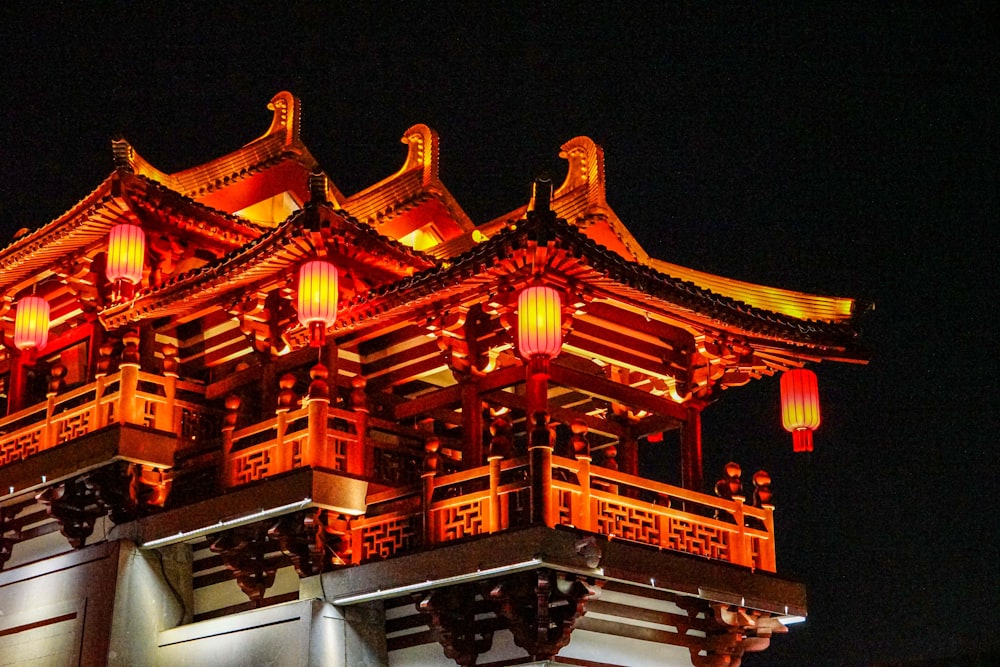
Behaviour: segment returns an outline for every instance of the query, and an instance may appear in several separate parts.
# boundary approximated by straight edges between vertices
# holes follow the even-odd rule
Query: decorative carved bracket
[[[578,619],[584,615],[586,601],[597,594],[595,585],[575,575],[542,569],[532,573],[519,574],[503,579],[489,592],[489,598],[497,602],[497,613],[508,622],[516,644],[527,652],[534,660],[546,660],[552,657],[569,642],[571,633]]]
[[[261,601],[267,588],[273,584],[279,562],[275,559],[268,559],[267,555],[272,546],[263,523],[258,523],[240,527],[227,531],[212,541],[209,548],[213,552],[219,554],[224,564],[233,573],[240,588],[250,599],[257,602]]]
[[[160,507],[165,503],[170,487],[169,478],[160,471],[148,470],[137,464],[121,461],[52,486],[39,493],[36,499],[47,506],[47,513],[59,522],[61,532],[74,548],[82,548],[93,531],[97,520],[107,514],[115,524],[127,522],[144,515],[154,506]]]
[[[478,656],[491,649],[494,628],[505,628],[511,631],[515,644],[525,650],[533,660],[548,660],[569,642],[571,633],[577,621],[585,612],[585,602],[597,594],[597,584],[575,575],[544,569],[518,573],[473,584],[464,584],[435,590],[417,602],[417,610],[427,614],[447,657],[464,667],[475,666]],[[492,623],[476,616],[490,611],[496,616]]]
[[[703,614],[710,626],[701,647],[692,646],[690,650],[693,667],[739,667],[745,653],[763,651],[769,646],[771,635],[778,633],[786,633],[788,629],[776,619],[759,611],[717,603],[710,604],[702,601],[693,601],[689,604],[683,606],[690,617],[694,618]],[[703,650],[707,655],[700,655]]]
[[[431,619],[431,626],[435,631],[447,657],[463,667],[475,666],[478,656],[489,651],[493,641],[493,630],[486,628],[477,628],[476,619],[476,601],[478,586],[474,584],[463,584],[433,591],[417,603],[418,610],[429,615]]]
[[[277,551],[286,556],[300,577],[314,576],[345,562],[343,549],[347,546],[341,538],[346,532],[346,519],[334,513],[313,508],[282,516],[272,523],[260,522],[231,529],[215,536],[209,548],[220,556],[227,568],[233,573],[240,588],[251,600],[259,602],[273,582],[277,569],[284,564]]]
[[[14,520],[16,516],[22,509],[24,505],[13,505],[0,508],[0,570],[2,570],[7,561],[11,558],[14,546],[21,540],[21,527]]]

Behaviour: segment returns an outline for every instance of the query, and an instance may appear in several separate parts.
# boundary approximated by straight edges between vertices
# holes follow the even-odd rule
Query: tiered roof
[[[321,172],[299,135],[300,105],[291,94],[283,92],[271,99],[272,122],[266,133],[234,152],[202,165],[169,175],[156,169],[123,140],[113,142],[118,167],[97,189],[64,214],[35,231],[18,237],[0,252],[0,288],[8,306],[30,284],[72,258],[88,266],[63,270],[62,275],[86,277],[91,289],[99,280],[88,267],[111,226],[121,221],[139,222],[149,233],[180,236],[199,251],[174,247],[170,272],[150,281],[129,303],[101,307],[99,317],[111,329],[146,318],[170,315],[248,290],[285,287],[297,262],[309,255],[333,256],[349,277],[342,284],[342,315],[337,332],[372,326],[395,312],[462,299],[496,281],[526,277],[527,247],[545,247],[547,267],[564,276],[569,288],[589,290],[596,298],[606,295],[695,333],[710,332],[732,336],[766,349],[778,349],[791,361],[823,358],[864,360],[854,325],[857,305],[853,299],[818,296],[742,282],[651,258],[606,202],[603,149],[584,136],[563,143],[561,155],[568,163],[567,176],[551,197],[552,216],[535,216],[525,222],[531,203],[476,227],[439,178],[439,142],[436,133],[425,125],[413,125],[402,137],[409,150],[400,171],[347,198]],[[259,200],[288,195],[299,209],[273,225],[256,224],[236,213]],[[425,231],[426,253],[401,244]]]

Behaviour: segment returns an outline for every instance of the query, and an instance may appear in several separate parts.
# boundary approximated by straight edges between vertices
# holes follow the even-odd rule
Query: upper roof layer
[[[283,91],[271,99],[272,121],[266,132],[240,149],[204,164],[170,174],[157,170],[122,139],[113,143],[118,170],[70,211],[37,230],[18,238],[0,252],[1,288],[9,300],[13,289],[21,289],[29,278],[64,255],[98,243],[113,223],[123,221],[166,225],[213,241],[216,249],[200,268],[175,273],[138,292],[135,315],[117,305],[102,318],[109,324],[133,321],[140,311],[163,315],[171,298],[208,297],[230,289],[218,279],[223,275],[235,285],[253,284],[262,270],[287,270],[301,253],[282,250],[289,243],[302,249],[323,239],[300,229],[321,210],[326,226],[358,246],[359,252],[390,268],[377,279],[357,278],[352,299],[364,303],[392,301],[392,296],[434,284],[436,290],[450,289],[449,280],[465,281],[471,269],[506,258],[511,243],[521,243],[529,204],[475,227],[439,178],[438,134],[425,125],[414,125],[402,136],[409,152],[398,172],[347,198],[318,171],[316,162],[299,138],[300,108],[297,98]],[[851,347],[854,299],[819,296],[730,279],[651,258],[606,201],[603,150],[586,136],[563,143],[560,155],[569,162],[566,178],[551,196],[551,212],[565,221],[552,227],[558,240],[621,289],[637,291],[710,321],[799,343]],[[276,195],[291,195],[297,206],[284,221],[261,227],[233,213]],[[399,242],[425,231],[431,242],[426,254],[405,248]]]

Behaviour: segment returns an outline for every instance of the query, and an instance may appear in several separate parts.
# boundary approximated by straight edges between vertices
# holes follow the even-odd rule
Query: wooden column
[[[550,376],[549,369],[550,361],[547,356],[538,355],[531,358],[526,367],[526,409],[529,431],[534,415],[539,412],[548,412],[548,381]]]
[[[547,411],[537,411],[532,414],[534,427],[529,434],[530,473],[531,477],[530,496],[531,523],[536,524],[542,523],[551,527],[554,525],[551,514],[552,498],[552,455],[553,449],[552,434],[548,427],[549,417]]]
[[[139,346],[140,338],[138,328],[126,333],[123,337],[124,347],[119,367],[121,374],[119,393],[118,418],[119,423],[142,424],[143,415],[137,399],[138,383],[140,364],[140,355]]]
[[[284,443],[287,430],[287,417],[297,400],[294,390],[296,379],[292,373],[285,373],[278,382],[279,389],[276,408],[276,436],[279,461],[276,462],[278,470],[283,471],[291,470],[294,465],[293,447]],[[265,377],[270,374],[265,373]]]
[[[483,411],[478,382],[476,376],[469,374],[463,374],[459,380],[461,388],[462,422],[464,438],[463,460],[464,468],[473,468],[481,466],[483,462]]]
[[[316,364],[310,371],[311,382],[308,395],[305,400],[308,411],[308,436],[303,445],[302,460],[303,466],[326,466],[328,418],[330,395],[327,381],[328,375],[326,367],[321,364]]]
[[[681,465],[682,487],[699,492],[703,491],[703,472],[700,411],[689,407],[681,432]]]
[[[229,488],[235,485],[235,468],[233,459],[234,435],[238,419],[238,413],[241,403],[240,397],[234,394],[229,394],[225,400],[226,412],[223,419],[222,433],[223,447],[222,474],[222,488]]]
[[[353,451],[348,451],[347,462],[347,471],[352,474],[363,475],[372,478],[375,474],[375,463],[373,453],[368,446],[366,437],[369,412],[366,390],[366,381],[363,376],[358,375],[351,379],[352,390],[351,395],[351,406],[355,416],[355,430],[357,437],[357,441]]]
[[[163,355],[162,367],[164,394],[165,399],[164,414],[157,413],[157,429],[177,434],[181,433],[182,426],[181,411],[176,408],[176,387],[179,374],[178,348],[172,344],[167,343],[160,348]]]
[[[422,484],[423,544],[425,548],[437,542],[438,538],[437,524],[432,509],[435,480],[440,464],[440,439],[435,436],[429,436],[425,442],[425,451],[424,464],[421,478]]]

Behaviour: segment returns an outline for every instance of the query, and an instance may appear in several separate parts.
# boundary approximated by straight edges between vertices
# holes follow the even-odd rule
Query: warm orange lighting
[[[321,346],[324,341],[326,328],[332,326],[336,320],[338,300],[338,269],[331,263],[321,260],[312,260],[300,266],[297,302],[298,318],[301,324],[310,329],[311,342],[312,346]]]
[[[50,319],[50,306],[44,298],[32,295],[24,297],[17,303],[14,336],[14,345],[18,350],[40,349],[44,348],[47,342]]]
[[[528,359],[538,356],[554,358],[560,353],[562,342],[562,323],[561,314],[562,306],[559,294],[554,288],[542,286],[532,286],[524,289],[518,297],[518,345],[521,355]]]
[[[795,452],[807,452],[813,450],[812,433],[820,424],[820,412],[816,374],[806,369],[795,369],[784,372],[780,380],[782,411],[782,420],[784,428],[793,434],[793,447]]]
[[[134,285],[139,283],[142,277],[146,243],[145,236],[142,230],[138,225],[130,224],[118,224],[112,228],[109,235],[106,272],[107,278],[113,283],[120,281],[127,282]]]

